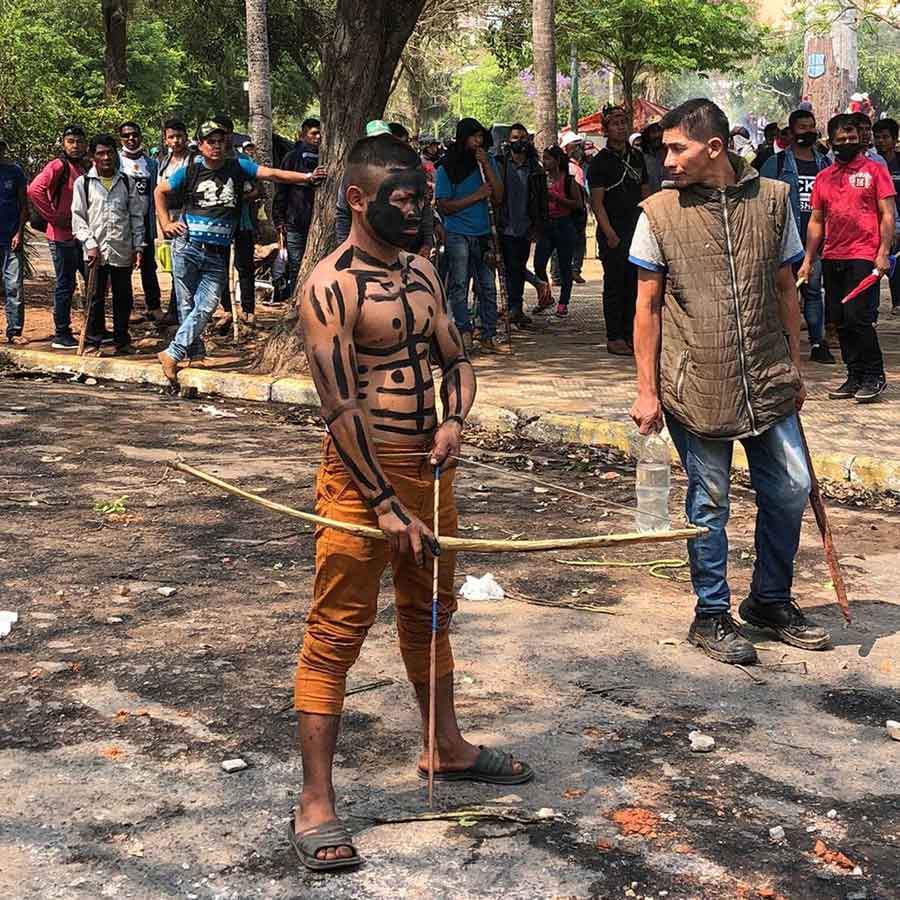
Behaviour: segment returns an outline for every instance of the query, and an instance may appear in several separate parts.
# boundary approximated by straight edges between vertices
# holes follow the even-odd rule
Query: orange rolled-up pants
[[[417,684],[428,682],[432,620],[432,566],[418,567],[411,555],[394,553],[386,541],[364,538],[324,526],[316,532],[316,567],[313,602],[309,612],[295,680],[295,710],[311,714],[340,715],[343,707],[347,673],[356,660],[368,631],[375,621],[381,576],[388,564],[392,565],[399,646],[410,682]],[[428,447],[380,443],[374,447],[387,478],[404,507],[433,529],[434,477],[427,455],[409,453]],[[327,518],[378,527],[376,514],[367,506],[338,455],[330,436],[326,436],[317,481],[316,512]],[[454,592],[455,553],[445,552],[440,555],[439,580],[439,627],[436,643],[436,672],[438,679],[454,671],[448,632],[450,616],[457,608]],[[457,511],[452,491],[453,469],[441,474],[439,537],[457,535]]]

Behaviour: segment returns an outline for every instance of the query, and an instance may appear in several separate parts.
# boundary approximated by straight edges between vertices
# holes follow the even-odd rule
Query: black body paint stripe
[[[376,485],[369,480],[360,469],[350,454],[345,451],[332,432],[332,437],[336,449],[344,464],[350,471],[353,476],[361,483],[370,490],[376,490]]]
[[[416,385],[412,387],[405,388],[378,387],[375,393],[382,394],[400,396],[413,396],[420,391]],[[430,380],[422,385],[423,389],[427,391],[433,388],[434,384],[433,380]]]
[[[410,436],[418,436],[424,434],[427,429],[410,429],[397,427],[378,423],[373,423],[373,430],[377,430],[389,433]]]
[[[315,367],[320,377],[323,389],[327,390],[330,384],[325,368],[319,355],[317,352],[313,351],[312,355]]]
[[[333,294],[329,286],[325,286],[324,292],[325,294],[325,298],[329,314],[334,316]]]
[[[410,348],[410,344],[416,345],[429,343],[430,339],[421,334],[414,334],[404,342],[395,344],[387,347],[369,347],[361,345],[356,345],[357,352],[362,356],[385,357]]]
[[[372,367],[373,371],[382,371],[390,369],[398,369],[409,368],[418,369],[415,365],[415,361],[425,359],[429,353],[427,349],[417,354],[415,358],[390,362],[382,363]]]
[[[351,246],[342,254],[335,263],[335,271],[341,271],[349,268],[352,263],[354,252],[354,248]]]
[[[338,306],[340,325],[345,326],[345,304],[342,292],[339,283],[336,281],[332,283],[333,293]]]
[[[311,288],[309,294],[314,311],[318,319],[322,325],[327,325],[327,320],[316,293],[315,288]]]
[[[419,418],[423,416],[432,416],[437,414],[434,405],[427,407],[423,407],[412,412],[408,412],[393,410],[383,410],[377,409],[371,410],[371,415],[376,418],[402,421],[406,421]]]
[[[334,335],[333,341],[332,362],[334,369],[337,388],[343,400],[349,399],[349,386],[343,362],[342,350],[339,337]]]
[[[409,518],[404,512],[400,506],[395,502],[391,502],[391,508],[392,512],[406,525],[409,525],[411,520]]]
[[[369,254],[357,247],[352,248],[354,258],[367,265],[391,271],[396,271],[401,269],[401,264],[399,259],[393,263],[389,264]]]

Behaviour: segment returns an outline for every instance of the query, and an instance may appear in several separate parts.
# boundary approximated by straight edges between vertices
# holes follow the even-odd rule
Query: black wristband
[[[452,421],[457,422],[461,428],[465,425],[464,419],[460,416],[456,415],[448,415],[443,421],[442,425]]]

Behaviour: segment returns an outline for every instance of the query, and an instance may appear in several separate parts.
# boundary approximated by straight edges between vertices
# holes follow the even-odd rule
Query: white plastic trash
[[[15,624],[18,620],[18,613],[13,611],[0,610],[0,639],[6,636],[10,633],[13,624]]]
[[[496,581],[490,572],[479,578],[468,574],[459,594],[465,599],[471,601],[488,600],[503,600],[505,595],[503,589]]]

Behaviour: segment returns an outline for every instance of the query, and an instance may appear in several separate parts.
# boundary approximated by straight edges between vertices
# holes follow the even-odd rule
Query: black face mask
[[[833,149],[836,159],[843,163],[848,163],[854,159],[860,152],[862,148],[860,142],[853,142],[834,146]]]
[[[423,172],[411,169],[392,173],[383,181],[374,200],[369,203],[366,215],[368,223],[379,239],[390,245],[409,251],[421,245],[423,239],[422,212],[425,197],[426,181]],[[412,203],[416,211],[415,216],[407,217],[402,210],[390,203],[390,197],[395,190],[412,191],[414,195]],[[415,234],[405,233],[412,228],[417,229]]]
[[[803,132],[794,136],[794,142],[797,146],[806,148],[814,145],[817,138],[816,132]]]
[[[512,152],[518,154],[522,154],[526,152],[529,146],[527,141],[520,140],[509,143],[509,147]]]

